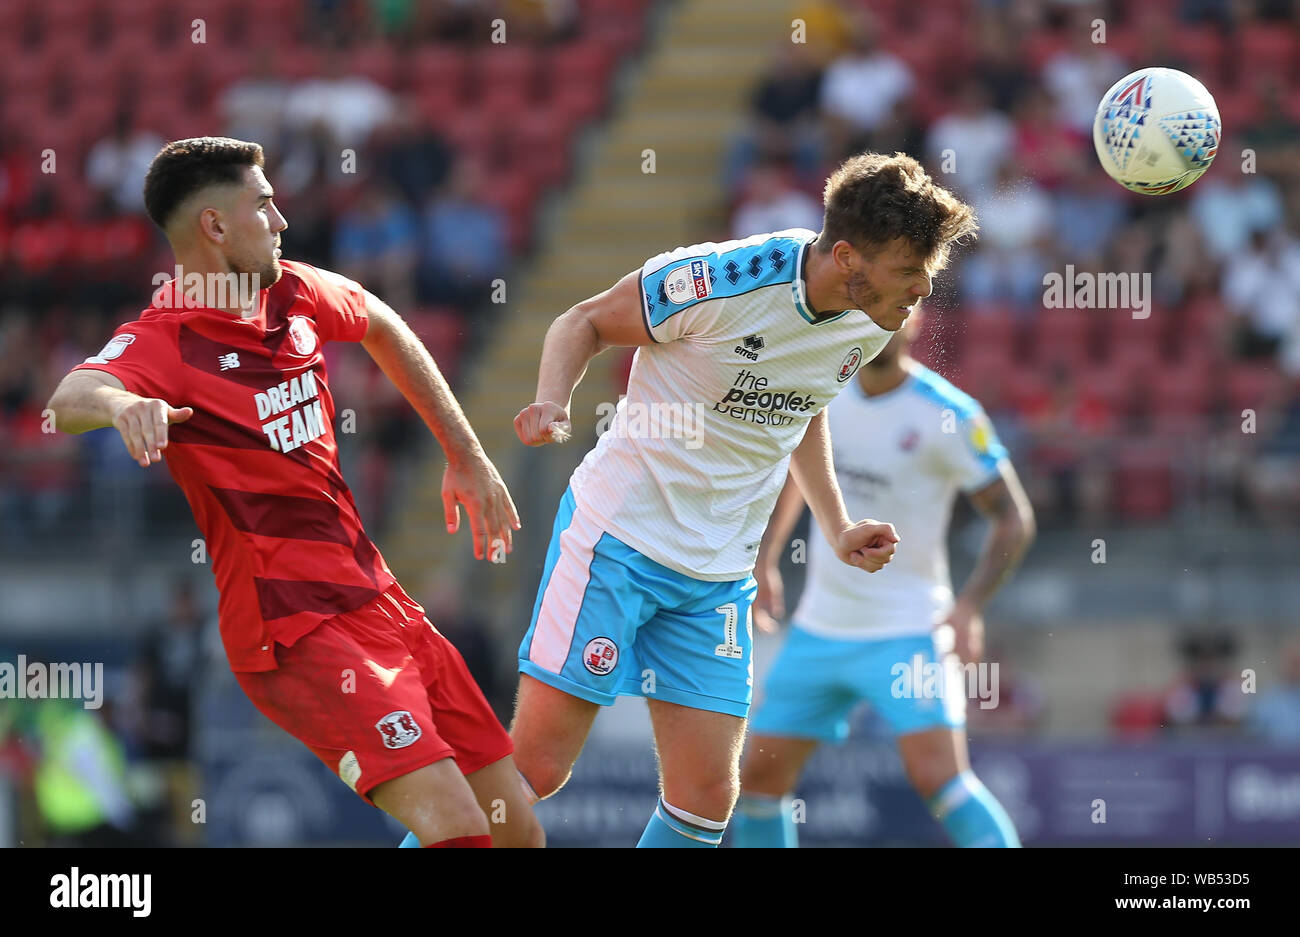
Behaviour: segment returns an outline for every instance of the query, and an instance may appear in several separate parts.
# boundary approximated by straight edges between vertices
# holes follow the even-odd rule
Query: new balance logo
[[[240,362],[237,353],[232,352],[218,357],[219,366],[221,371],[240,367]]]
[[[765,341],[760,335],[748,335],[743,340],[743,346],[739,345],[735,347],[735,353],[752,361],[758,360],[758,352],[765,347]]]

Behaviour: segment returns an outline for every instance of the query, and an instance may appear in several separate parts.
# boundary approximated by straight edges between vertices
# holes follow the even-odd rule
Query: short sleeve
[[[953,408],[956,416],[955,432],[941,434],[944,447],[944,457],[951,477],[963,492],[969,494],[981,490],[1000,476],[1000,464],[1008,455],[987,415],[977,403],[972,406]]]
[[[94,370],[106,372],[118,378],[126,390],[144,397],[163,399],[174,405],[182,398],[182,375],[176,334],[171,324],[159,321],[138,320],[121,325],[99,353],[88,358],[72,370]]]
[[[700,331],[701,315],[708,306],[701,309],[713,296],[717,273],[716,269],[717,255],[697,248],[682,248],[653,257],[644,264],[641,273],[642,309],[648,331],[655,342],[666,343]]]
[[[323,341],[359,342],[365,337],[368,326],[368,316],[366,310],[365,291],[359,283],[328,270],[297,264],[297,269],[303,274],[302,279],[314,293],[314,317],[318,333]]]

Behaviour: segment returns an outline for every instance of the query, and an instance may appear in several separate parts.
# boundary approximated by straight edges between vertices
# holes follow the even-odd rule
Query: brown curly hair
[[[846,240],[864,254],[879,249],[899,237],[910,241],[922,257],[929,272],[934,273],[946,266],[951,245],[967,237],[975,238],[978,227],[974,209],[934,182],[917,160],[898,151],[892,156],[865,152],[846,160],[829,176],[824,189],[825,218],[817,249],[828,252],[838,240]]]

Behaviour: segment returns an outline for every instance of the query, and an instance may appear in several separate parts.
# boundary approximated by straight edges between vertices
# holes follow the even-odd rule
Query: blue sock
[[[661,798],[636,848],[717,848],[721,842],[726,823],[709,820],[670,806]]]
[[[930,812],[942,825],[957,847],[986,847],[1019,848],[1021,844],[1009,815],[993,795],[970,770],[958,774],[927,802]]]
[[[729,842],[733,848],[798,848],[797,830],[793,818],[793,798],[788,795],[781,797],[758,794],[742,794],[729,827],[731,834]]]
[[[408,832],[406,836],[400,844],[398,848],[421,848],[418,839],[414,833]]]

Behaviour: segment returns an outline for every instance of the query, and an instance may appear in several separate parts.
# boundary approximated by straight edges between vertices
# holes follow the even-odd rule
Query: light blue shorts
[[[607,706],[620,695],[655,698],[694,708],[746,717],[751,703],[753,676],[751,606],[758,588],[753,578],[724,582],[697,580],[658,564],[602,529],[595,521],[578,511],[571,491],[566,491],[557,515],[530,626],[519,648],[519,671],[572,695]]]
[[[936,646],[934,633],[879,640],[842,640],[817,636],[793,624],[766,680],[761,701],[750,724],[750,733],[841,742],[849,736],[851,713],[859,703],[868,702],[896,736],[938,727],[958,728],[965,725],[965,686],[956,656]]]

